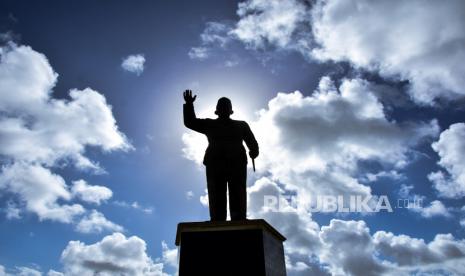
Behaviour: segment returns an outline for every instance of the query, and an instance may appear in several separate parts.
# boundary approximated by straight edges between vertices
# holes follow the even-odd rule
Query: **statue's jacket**
[[[184,104],[183,108],[184,122],[185,126],[193,130],[206,135],[208,139],[209,144],[204,155],[203,164],[208,166],[213,164],[222,165],[243,165],[247,164],[247,157],[243,142],[245,142],[250,151],[258,153],[259,149],[258,144],[247,122],[237,120],[216,118],[218,119],[200,119],[196,117],[193,104]]]

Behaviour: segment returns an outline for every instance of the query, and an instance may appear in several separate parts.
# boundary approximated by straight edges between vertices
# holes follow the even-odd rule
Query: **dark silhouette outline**
[[[215,114],[219,117],[216,119],[199,119],[196,117],[193,104],[196,99],[196,95],[192,96],[192,90],[186,90],[183,95],[185,102],[183,109],[184,125],[193,130],[206,135],[208,139],[209,144],[206,150],[203,163],[206,167],[206,173],[209,201],[210,221],[226,221],[226,192],[228,187],[229,193],[229,203],[231,220],[246,220],[247,197],[246,193],[247,163],[247,156],[242,142],[245,142],[249,150],[249,156],[254,160],[259,154],[259,149],[258,144],[248,124],[244,121],[233,120],[230,117],[233,113],[231,101],[225,97],[220,98],[217,104]]]

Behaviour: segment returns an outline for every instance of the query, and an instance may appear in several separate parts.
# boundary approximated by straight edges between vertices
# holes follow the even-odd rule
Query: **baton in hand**
[[[255,159],[252,158],[253,171],[255,172]]]

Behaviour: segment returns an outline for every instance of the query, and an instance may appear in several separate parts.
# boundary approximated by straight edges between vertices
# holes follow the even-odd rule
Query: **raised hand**
[[[197,96],[196,95],[192,96],[192,90],[185,90],[184,94],[183,92],[184,99],[186,104],[192,104],[195,100]]]

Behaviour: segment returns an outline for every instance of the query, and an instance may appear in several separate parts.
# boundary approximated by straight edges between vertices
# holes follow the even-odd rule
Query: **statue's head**
[[[229,118],[229,116],[233,114],[232,105],[230,99],[226,98],[227,97],[223,97],[218,100],[215,113],[217,115],[221,118]]]

